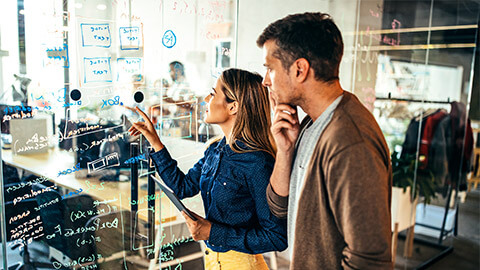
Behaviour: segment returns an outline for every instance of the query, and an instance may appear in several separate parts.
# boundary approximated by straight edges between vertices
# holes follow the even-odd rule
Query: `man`
[[[172,119],[168,122],[164,122],[166,130],[172,128],[168,132],[172,132],[176,136],[180,136],[186,138],[195,139],[196,136],[192,132],[196,132],[196,128],[192,130],[189,125],[189,121],[186,121],[190,115],[194,114],[193,107],[194,103],[197,103],[195,95],[191,89],[186,78],[184,65],[178,61],[173,61],[169,63],[169,72],[172,82],[168,87],[163,99],[164,104],[163,111],[163,115],[169,115]],[[164,106],[168,104],[171,106]],[[181,130],[176,130],[178,128]]]
[[[189,86],[187,80],[185,76],[184,66],[181,62],[177,61],[172,61],[174,62],[169,63],[169,73],[173,84],[169,86],[166,94],[167,98],[164,100],[172,103],[181,102],[185,100],[190,100],[194,95]]]
[[[264,80],[264,85],[270,88],[271,100],[275,109],[272,131],[278,148],[274,170],[267,191],[267,197],[271,210],[277,217],[288,218],[289,245],[291,252],[291,269],[392,269],[391,256],[391,230],[390,211],[391,189],[391,167],[388,148],[381,131],[373,116],[359,101],[356,96],[342,89],[338,80],[339,66],[343,52],[343,44],[340,32],[328,14],[316,13],[305,13],[288,16],[269,25],[258,38],[257,45],[263,49],[267,71]],[[301,107],[308,116],[299,124],[297,106]]]

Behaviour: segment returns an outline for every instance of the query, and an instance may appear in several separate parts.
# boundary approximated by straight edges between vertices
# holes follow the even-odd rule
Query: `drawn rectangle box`
[[[98,159],[91,162],[88,162],[87,165],[88,171],[89,173],[102,170],[107,168],[116,166],[120,165],[119,156],[118,158],[118,153],[113,153]],[[97,164],[101,164],[98,167]]]
[[[88,58],[84,57],[84,83],[95,82],[112,82],[111,66],[110,61],[111,57],[102,57]]]
[[[132,81],[132,76],[135,75],[140,75],[140,79],[137,80],[141,80],[142,72],[142,59],[140,58],[130,57],[126,57],[124,58],[118,58],[117,61],[117,81],[130,82]]]
[[[92,167],[92,170],[98,170],[106,166],[105,159],[101,159],[101,160],[91,163]],[[97,167],[97,164],[101,164],[99,165]]]
[[[30,118],[28,119],[14,119],[10,120],[10,131],[12,138],[12,144],[13,150],[15,154],[25,154],[48,153],[48,142],[43,141],[41,137],[46,138],[48,137],[48,129],[47,122],[48,122],[46,118],[38,119]],[[30,139],[36,134],[37,135],[38,141]]]
[[[80,24],[82,39],[82,47],[100,47],[109,48],[111,45],[111,41],[110,26],[108,23],[96,24],[90,24],[82,23]]]
[[[136,26],[132,27],[120,27],[119,29],[120,45],[120,49],[123,50],[138,50],[140,46],[141,42],[141,32],[140,27]]]

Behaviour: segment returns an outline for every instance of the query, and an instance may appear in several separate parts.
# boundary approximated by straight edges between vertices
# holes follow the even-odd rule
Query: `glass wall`
[[[453,250],[453,236],[457,234],[459,194],[465,193],[467,186],[467,175],[472,166],[473,139],[472,124],[469,118],[474,67],[479,68],[474,58],[478,44],[478,30],[479,4],[468,1],[362,1],[358,3],[356,30],[343,35],[354,35],[356,45],[350,50],[346,49],[343,63],[349,66],[352,72],[351,89],[373,113],[383,131],[391,152],[393,172],[392,215],[393,251],[396,255],[396,265],[409,268],[423,267],[438,260]]]
[[[466,186],[466,177],[471,167],[473,139],[469,113],[473,92],[475,57],[478,41],[479,4],[473,1],[402,1],[386,0],[302,1],[166,0],[98,0],[5,0],[0,11],[0,103],[2,150],[2,252],[4,269],[26,266],[53,269],[203,269],[203,244],[193,241],[181,215],[153,182],[154,169],[149,162],[149,146],[142,136],[131,137],[126,130],[140,118],[133,108],[137,106],[147,112],[163,142],[184,172],[203,156],[206,141],[223,133],[219,128],[204,122],[206,96],[222,71],[232,66],[264,74],[262,52],[255,44],[256,38],[268,24],[291,13],[318,11],[330,13],[342,32],[345,48],[340,70],[340,81],[343,88],[354,93],[373,114],[381,127],[390,149],[393,168],[392,226],[393,250],[398,268],[414,268],[449,248],[458,212],[458,195]],[[199,195],[182,201],[193,211],[204,217],[202,199]],[[430,256],[421,256],[413,252],[413,248],[432,251]],[[281,252],[277,256],[288,261],[288,252]]]
[[[3,243],[7,269],[27,267],[53,269],[143,269],[160,267],[171,269],[192,269],[203,262],[200,244],[193,241],[180,214],[149,177],[154,173],[153,165],[149,164],[149,145],[143,138],[130,136],[127,131],[140,117],[133,109],[137,106],[149,115],[163,142],[185,172],[203,156],[205,141],[220,134],[220,129],[204,124],[205,98],[223,69],[235,66],[236,1],[104,1],[68,0],[8,1],[2,11],[2,72],[2,144],[3,174]],[[185,205],[200,215],[204,215],[200,195],[184,200]]]

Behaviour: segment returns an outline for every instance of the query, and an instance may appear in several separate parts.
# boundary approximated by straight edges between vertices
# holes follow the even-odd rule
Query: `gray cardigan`
[[[304,187],[298,200],[298,213],[296,219],[295,241],[291,261],[291,269],[392,269],[391,244],[391,215],[390,210],[391,200],[392,172],[389,151],[383,135],[373,116],[360,102],[355,95],[344,91],[344,96],[336,109],[330,122],[321,135],[306,171]],[[267,200],[273,214],[282,218],[286,217],[288,209],[288,198],[277,195],[269,185],[267,189]],[[303,119],[301,128],[305,128],[306,119]]]

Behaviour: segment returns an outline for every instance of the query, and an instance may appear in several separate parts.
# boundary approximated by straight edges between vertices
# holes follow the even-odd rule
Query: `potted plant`
[[[416,166],[416,154],[400,156],[398,152],[394,151],[391,158],[392,164],[393,185],[392,192],[391,215],[391,220],[393,236],[392,240],[393,254],[396,255],[396,247],[398,232],[408,229],[407,238],[404,251],[404,257],[411,257],[413,245],[413,240],[416,211],[416,207],[419,195],[424,196],[424,203],[427,204],[435,197],[435,183],[433,173],[427,169],[419,169],[420,166]]]
[[[403,189],[403,192],[407,192],[409,188],[412,201],[416,199],[419,194],[424,197],[424,203],[426,204],[430,203],[432,198],[435,198],[436,183],[432,171],[428,169],[421,169],[417,166],[415,183],[414,183],[416,160],[416,154],[408,154],[401,157],[398,152],[394,151],[391,158],[392,164],[393,186]],[[422,157],[419,158],[421,161]]]

